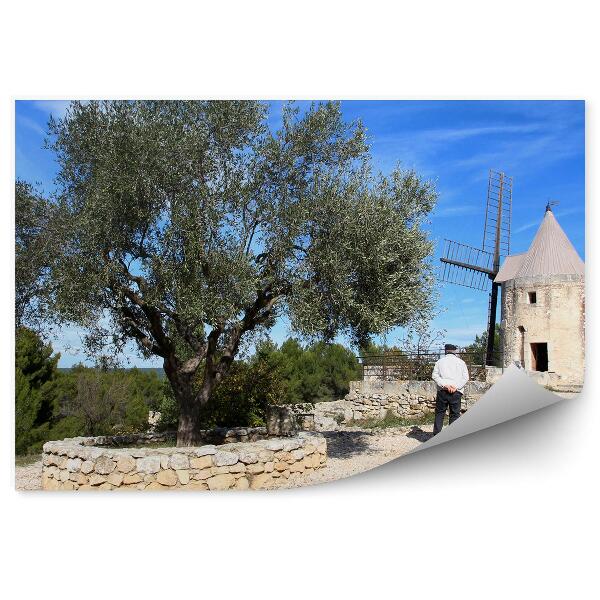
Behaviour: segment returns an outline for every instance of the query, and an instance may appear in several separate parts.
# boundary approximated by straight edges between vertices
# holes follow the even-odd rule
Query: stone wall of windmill
[[[575,249],[558,223],[549,204],[539,228],[527,252],[510,256],[506,258],[495,280],[502,288],[501,327],[505,366],[515,362],[519,364],[542,384],[557,391],[576,390],[583,385],[585,362],[585,266]]]
[[[505,366],[517,361],[528,371],[541,374],[537,377],[551,388],[561,389],[583,384],[585,356],[585,283],[582,275],[566,275],[542,276],[512,279],[502,284],[502,297],[501,332],[504,351]],[[540,363],[544,356],[535,355],[544,344],[548,364]]]

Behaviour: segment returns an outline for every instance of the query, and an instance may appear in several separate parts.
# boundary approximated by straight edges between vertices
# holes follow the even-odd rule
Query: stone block
[[[123,473],[116,471],[110,474],[109,474],[107,478],[107,482],[116,487],[118,487],[122,484],[124,480],[124,476]]]
[[[189,483],[190,479],[190,475],[189,470],[185,469],[177,469],[176,472],[177,477],[181,485],[186,485]]]
[[[302,472],[306,469],[305,468],[304,460],[300,461],[298,461],[294,463],[290,466],[290,471],[291,473],[298,472]]]
[[[210,490],[225,490],[231,488],[235,483],[235,479],[233,475],[229,474],[219,474],[207,479],[207,483]]]
[[[258,453],[253,451],[240,451],[239,455],[239,459],[242,463],[247,464],[252,464],[258,462]]]
[[[296,461],[300,460],[304,458],[305,454],[304,450],[301,448],[291,451],[291,455],[295,461]]]
[[[123,473],[128,473],[132,471],[136,466],[136,462],[133,457],[128,455],[124,455],[119,458],[116,466],[117,470]]]
[[[282,451],[276,453],[275,456],[279,461],[292,462],[294,461],[291,452]]]
[[[138,473],[134,473],[132,474],[126,474],[124,475],[123,484],[127,485],[131,485],[139,483],[143,481],[143,480],[142,476]]]
[[[155,481],[150,483],[143,489],[150,491],[161,491],[169,489],[169,487],[168,486],[164,486],[159,483]]]
[[[194,481],[192,480],[184,487],[181,489],[186,490],[193,491],[208,490],[208,486],[205,482],[201,481]]]
[[[136,467],[138,472],[147,473],[157,473],[160,469],[160,456],[148,456],[146,457],[137,459]]]
[[[243,476],[238,479],[237,480],[235,484],[235,489],[240,490],[244,490],[249,489],[249,482],[247,478]]]
[[[272,440],[268,440],[261,444],[263,447],[269,450],[275,451],[279,451],[283,449],[283,440],[277,439],[270,439]]]
[[[167,486],[175,486],[178,481],[178,478],[174,470],[161,470],[156,477],[156,481],[162,485]]]
[[[218,467],[221,466],[227,466],[236,464],[238,461],[238,455],[232,452],[224,451],[217,451],[213,458],[214,465]]]
[[[206,445],[198,448],[194,449],[194,455],[198,457],[209,455],[214,455],[216,452],[216,447],[213,445]]]
[[[60,483],[57,479],[46,477],[42,482],[43,486],[42,486],[44,490],[55,491],[59,489],[60,489]]]
[[[257,464],[252,464],[247,466],[247,472],[251,474],[258,474],[264,472],[264,464],[260,463],[255,463]]]
[[[195,480],[205,480],[213,476],[213,474],[211,468],[209,468],[200,471],[193,476],[194,481]]]
[[[104,456],[100,456],[96,461],[94,467],[95,472],[101,475],[106,475],[112,472],[116,467],[116,462],[109,458]]]
[[[58,478],[60,471],[57,466],[49,466],[51,467],[44,468],[43,471],[47,477],[51,478],[52,477]]]
[[[190,464],[191,468],[198,469],[204,469],[212,466],[213,462],[212,455],[200,456],[202,457],[193,458],[190,460]]]
[[[261,489],[267,487],[271,482],[272,484],[273,479],[270,473],[262,473],[252,477],[250,484],[251,489]]]
[[[72,458],[67,460],[66,467],[69,472],[76,472],[80,470],[82,464],[82,460],[79,458]]]
[[[290,436],[295,435],[298,431],[298,424],[296,416],[288,406],[280,406],[268,405],[266,412],[266,420],[267,432],[269,436]]]
[[[169,467],[174,470],[181,470],[188,469],[190,465],[189,459],[186,455],[182,454],[175,454],[170,457]]]

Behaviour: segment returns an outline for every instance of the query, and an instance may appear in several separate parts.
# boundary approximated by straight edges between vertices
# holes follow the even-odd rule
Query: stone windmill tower
[[[493,283],[501,284],[501,326],[504,361],[505,366],[517,361],[528,371],[546,373],[543,380],[558,389],[582,385],[584,377],[584,337],[585,331],[584,264],[556,219],[549,202],[541,224],[527,252],[507,256]]]

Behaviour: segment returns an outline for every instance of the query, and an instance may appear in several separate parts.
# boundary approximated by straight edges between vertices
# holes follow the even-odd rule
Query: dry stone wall
[[[312,415],[313,427],[316,431],[327,431],[339,429],[358,421],[369,419],[383,419],[388,413],[401,418],[418,418],[435,411],[436,384],[432,381],[396,381],[366,380],[350,382],[350,392],[341,400],[311,404],[285,405],[307,424],[307,415]],[[466,384],[462,402],[462,409],[466,410],[471,406],[491,387],[491,383],[471,381]]]
[[[254,441],[232,441],[221,445],[209,444],[198,447],[114,447],[126,443],[146,444],[163,441],[161,435],[77,438],[48,442],[43,447],[42,489],[49,490],[167,490],[172,489],[191,490],[260,489],[269,488],[276,478],[301,478],[305,472],[320,468],[326,463],[327,455],[326,441],[323,435],[315,432],[301,432],[286,438],[258,439]],[[252,430],[239,429],[228,438],[246,438],[259,434]]]

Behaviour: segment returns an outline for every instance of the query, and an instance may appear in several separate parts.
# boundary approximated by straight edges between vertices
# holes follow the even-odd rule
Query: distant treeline
[[[128,370],[135,369],[143,373],[155,373],[160,378],[164,378],[166,375],[162,367],[129,367],[127,368],[123,368],[123,370]],[[74,369],[80,369],[82,365],[78,364],[72,367],[57,367],[58,372],[63,372],[68,373]]]
[[[169,384],[161,368],[119,368],[75,366],[67,369],[56,367],[60,356],[33,331],[21,326],[16,333],[16,454],[38,453],[45,441],[84,435],[103,435],[147,430],[149,410],[159,411],[161,415],[160,427],[171,429],[177,427],[178,409]],[[268,403],[329,401],[342,397],[349,391],[349,381],[360,378],[360,367],[354,353],[342,345],[319,342],[304,345],[291,337],[280,346],[268,341],[258,346],[253,356],[243,360],[235,361],[228,376],[217,389],[211,401],[203,410],[202,418],[204,427],[225,426],[257,426],[264,423],[265,409]]]

